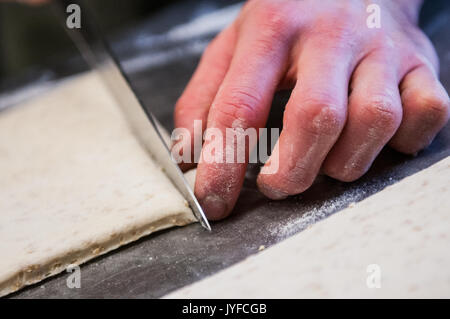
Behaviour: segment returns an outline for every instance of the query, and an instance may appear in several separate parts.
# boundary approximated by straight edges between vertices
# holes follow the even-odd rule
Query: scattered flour
[[[352,207],[359,201],[389,185],[396,181],[391,177],[377,180],[365,184],[356,186],[348,190],[336,197],[328,200],[319,204],[312,204],[307,209],[308,212],[299,217],[298,215],[292,215],[285,220],[281,225],[270,229],[270,235],[280,240],[285,239],[311,226],[315,223],[347,207]]]

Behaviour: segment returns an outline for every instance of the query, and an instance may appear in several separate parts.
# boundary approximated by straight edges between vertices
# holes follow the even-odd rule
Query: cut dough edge
[[[157,231],[174,226],[182,226],[196,221],[186,201],[143,149],[130,131],[117,106],[96,74],[89,72],[65,81],[50,91],[35,99],[0,112],[0,207],[0,256],[0,297],[64,271],[70,264],[78,265]]]

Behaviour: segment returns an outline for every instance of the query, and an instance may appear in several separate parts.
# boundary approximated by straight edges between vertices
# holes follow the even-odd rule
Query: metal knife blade
[[[91,68],[97,71],[119,104],[133,131],[141,143],[162,168],[171,181],[188,202],[195,216],[204,228],[211,230],[209,223],[200,205],[194,195],[192,190],[171,154],[168,146],[164,140],[160,131],[161,126],[155,117],[143,104],[133,90],[129,80],[106,42],[103,38],[86,1],[80,0],[58,0],[52,2],[53,9],[59,19],[63,21],[63,26]],[[81,28],[69,29],[66,25],[67,14],[66,9],[69,4],[77,4],[81,9]]]

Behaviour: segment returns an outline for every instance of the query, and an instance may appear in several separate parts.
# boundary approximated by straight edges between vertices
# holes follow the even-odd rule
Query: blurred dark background
[[[73,49],[73,45],[59,24],[48,4],[31,6],[20,3],[9,2],[0,4],[0,59],[0,76],[5,77],[22,71],[28,67],[38,64],[47,64],[60,54],[66,54]],[[103,29],[113,33],[145,18],[155,12],[181,1],[179,0],[89,0],[97,16],[101,19],[100,23]]]
[[[56,59],[73,54],[75,49],[53,14],[48,4],[31,6],[11,1],[4,2],[0,1],[0,80],[19,74],[36,65],[44,66],[53,64]],[[194,1],[170,0],[90,0],[103,30],[107,30],[109,34],[113,34],[152,17],[153,15],[170,7],[182,6],[186,7],[193,6],[225,6],[239,1],[224,0]],[[434,15],[442,11],[444,7],[450,4],[450,0],[426,0],[421,16],[421,26],[432,25]],[[171,22],[176,24],[176,20]]]

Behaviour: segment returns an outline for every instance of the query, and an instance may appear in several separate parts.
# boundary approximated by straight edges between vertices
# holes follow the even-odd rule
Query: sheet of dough
[[[22,287],[63,271],[68,264],[79,264],[155,231],[177,225],[184,225],[195,221],[187,203],[138,143],[129,130],[117,106],[94,73],[88,73],[68,81],[44,96],[0,113],[0,296],[16,291]]]
[[[440,162],[372,196],[367,199],[320,222],[279,244],[265,250],[213,276],[168,295],[167,298],[315,298],[328,297],[332,298],[391,297],[450,297],[450,156]],[[380,288],[376,288],[376,276],[380,279]]]

